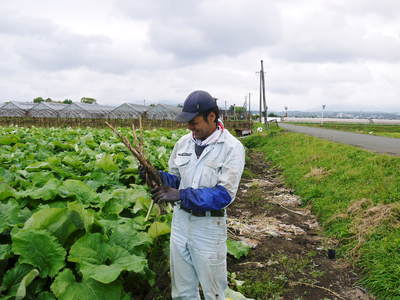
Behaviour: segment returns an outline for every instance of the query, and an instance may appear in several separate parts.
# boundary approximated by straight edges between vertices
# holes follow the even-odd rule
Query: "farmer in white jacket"
[[[172,298],[184,300],[200,299],[199,294],[199,282],[206,300],[224,299],[224,291],[227,287],[226,244],[227,233],[225,208],[234,200],[244,166],[245,160],[244,148],[240,142],[228,132],[218,120],[219,112],[215,99],[208,93],[204,91],[194,91],[186,99],[181,113],[177,116],[177,121],[188,123],[188,128],[192,131],[180,139],[176,144],[169,160],[169,172],[160,172],[164,186],[153,191],[153,197],[156,202],[169,202],[174,204],[170,249],[170,257],[172,284]]]

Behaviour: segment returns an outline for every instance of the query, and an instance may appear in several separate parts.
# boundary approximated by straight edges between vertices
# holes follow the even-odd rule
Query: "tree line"
[[[70,99],[66,99],[61,101],[57,100],[54,100],[50,98],[47,98],[45,99],[41,97],[37,97],[33,99],[34,104],[35,103],[42,103],[40,102],[55,103],[71,104],[74,102]],[[94,98],[88,97],[82,97],[80,100],[81,103],[92,104],[96,104],[97,102],[98,101]]]

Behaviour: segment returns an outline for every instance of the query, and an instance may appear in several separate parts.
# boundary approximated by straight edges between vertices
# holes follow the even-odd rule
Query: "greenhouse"
[[[138,104],[130,103],[125,103],[113,109],[110,113],[110,118],[119,119],[136,119],[145,114],[149,108],[148,106]]]
[[[149,107],[149,109],[147,113],[147,117],[150,119],[159,120],[175,120],[176,116],[182,111],[182,108],[180,107],[169,105],[161,104],[157,104],[157,105]]]
[[[153,120],[174,120],[177,115],[181,112],[181,108],[176,106],[160,104],[149,106],[131,103],[126,103],[116,106],[81,103],[80,102],[68,104],[53,102],[43,102],[39,103],[27,102],[12,102],[3,103],[0,107],[0,117],[21,117],[44,118],[63,118],[86,119],[137,119],[141,117]]]
[[[3,104],[0,108],[0,117],[23,117],[28,115],[29,110],[36,104],[32,102],[20,102],[10,101],[12,102],[7,102]]]
[[[53,102],[42,102],[34,105],[28,112],[28,116],[32,117],[45,118],[55,118],[59,117],[59,112],[67,106],[70,104],[55,103]]]
[[[64,118],[90,118],[95,119],[104,118],[108,118],[110,113],[115,107],[111,106],[95,104],[77,103],[66,105],[66,107],[59,111],[59,117]]]

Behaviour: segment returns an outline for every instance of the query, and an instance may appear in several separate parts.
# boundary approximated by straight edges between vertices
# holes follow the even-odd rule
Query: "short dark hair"
[[[216,125],[218,123],[219,115],[219,109],[218,106],[214,107],[200,114],[202,115],[204,120],[207,122],[208,122],[208,115],[212,112],[214,112],[216,116],[215,121]]]

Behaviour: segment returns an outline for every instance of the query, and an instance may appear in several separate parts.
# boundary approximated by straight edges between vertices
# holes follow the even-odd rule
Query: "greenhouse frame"
[[[158,104],[154,106],[151,106],[147,112],[147,116],[149,119],[160,120],[175,120],[176,116],[182,111],[182,108],[175,106],[163,104]]]
[[[101,119],[108,118],[110,113],[115,107],[111,106],[95,104],[79,103],[73,103],[66,106],[66,107],[59,111],[59,116],[62,118],[84,118]]]
[[[35,104],[36,103],[30,102],[21,102],[11,101],[3,104],[0,108],[0,117],[26,117],[29,111]]]
[[[131,103],[124,103],[118,106],[102,105],[96,104],[78,103],[67,104],[55,102],[43,102],[39,103],[10,101],[0,105],[0,117],[20,117],[43,118],[56,118],[93,119],[137,119],[141,116],[143,119],[158,120],[175,120],[175,118],[181,111],[181,107],[163,104],[159,104],[147,106]]]
[[[137,119],[142,116],[143,117],[149,108],[148,106],[138,104],[130,103],[123,103],[111,111],[109,117],[115,119]]]
[[[31,117],[44,118],[55,118],[59,117],[59,111],[60,111],[65,108],[68,104],[57,103],[51,102],[42,102],[36,104],[29,110],[27,115]]]

